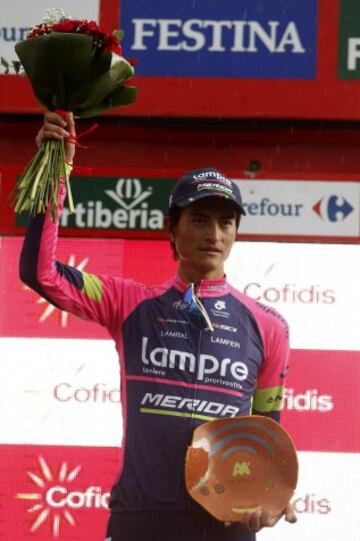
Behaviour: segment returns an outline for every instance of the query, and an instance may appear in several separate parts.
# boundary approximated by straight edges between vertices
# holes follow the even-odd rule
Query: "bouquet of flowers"
[[[62,10],[52,9],[48,11],[43,23],[32,28],[28,34],[27,39],[16,44],[15,50],[28,77],[37,100],[48,110],[64,112],[71,111],[78,117],[89,117],[97,115],[111,108],[130,104],[136,100],[137,91],[135,87],[124,84],[135,75],[133,67],[122,55],[120,43],[123,33],[118,30],[109,35],[94,21],[68,19]],[[48,202],[51,198],[51,216],[55,220],[57,216],[57,199],[61,176],[66,181],[70,212],[74,209],[70,188],[65,169],[64,141],[48,140],[43,143],[18,180],[13,193],[13,204],[15,212],[22,213],[32,208],[33,215],[44,212]]]

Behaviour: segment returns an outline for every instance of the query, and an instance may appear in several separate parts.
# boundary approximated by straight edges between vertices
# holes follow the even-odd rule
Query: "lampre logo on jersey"
[[[243,382],[248,378],[249,372],[247,365],[241,361],[234,361],[229,357],[219,359],[213,355],[207,354],[201,354],[197,357],[191,352],[163,347],[158,347],[151,349],[148,346],[149,337],[143,336],[142,341],[141,359],[144,367],[154,367],[162,371],[162,375],[166,375],[168,371],[178,370],[195,374],[198,381],[207,382],[209,377],[218,377],[230,380],[234,380],[239,383]]]

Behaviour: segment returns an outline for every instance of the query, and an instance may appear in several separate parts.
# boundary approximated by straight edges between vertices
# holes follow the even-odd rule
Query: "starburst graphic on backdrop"
[[[60,533],[61,521],[64,520],[72,526],[76,525],[74,517],[68,510],[62,509],[61,511],[52,509],[46,501],[45,495],[51,484],[57,483],[72,482],[78,475],[81,470],[81,466],[77,466],[70,471],[67,463],[63,462],[60,467],[59,471],[57,475],[52,471],[43,457],[39,455],[38,460],[41,473],[40,475],[31,471],[26,472],[28,476],[37,488],[42,489],[37,492],[20,493],[16,494],[16,499],[34,502],[27,510],[28,513],[35,515],[30,528],[31,533],[35,532],[47,521],[49,521],[53,537],[59,537]]]
[[[54,399],[54,390],[57,384],[65,378],[69,378],[76,386],[76,382],[81,382],[86,368],[86,363],[77,364],[74,368],[72,361],[66,360],[60,364],[56,361],[49,359],[46,368],[38,368],[36,378],[36,387],[24,389],[24,393],[30,397],[29,408],[33,411],[37,410],[42,414],[38,416],[38,423],[42,428],[42,430],[48,429],[52,430],[54,423],[58,424],[63,431],[69,428],[70,416],[72,421],[78,420],[78,411],[73,408],[71,404],[62,402],[59,408],[59,402],[50,402],[49,393],[51,393],[51,398]]]
[[[52,313],[56,311],[60,311],[60,323],[62,328],[66,328],[68,323],[68,319],[69,313],[63,310],[60,310],[51,304],[45,299],[40,297],[36,302],[38,304],[45,304],[46,306],[44,310],[40,316],[39,320],[40,324],[50,317]],[[84,270],[89,261],[89,257],[85,257],[79,264],[75,266],[76,256],[72,254],[68,257],[67,265],[75,268],[80,271]],[[23,288],[26,290],[31,290],[27,285]]]

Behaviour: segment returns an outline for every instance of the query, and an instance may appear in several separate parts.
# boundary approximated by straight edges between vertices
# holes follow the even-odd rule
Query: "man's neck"
[[[218,269],[206,272],[200,270],[186,265],[182,265],[180,261],[177,269],[179,275],[185,283],[191,283],[200,284],[202,280],[220,280],[224,278],[225,275],[223,267]]]

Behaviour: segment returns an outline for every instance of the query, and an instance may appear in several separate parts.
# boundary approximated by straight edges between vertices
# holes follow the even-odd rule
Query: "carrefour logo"
[[[133,53],[139,60],[137,71],[138,75],[210,77],[295,78],[316,78],[317,0],[268,0],[264,2],[255,2],[251,0],[237,0],[237,2],[220,2],[216,0],[183,0],[175,5],[167,0],[158,0],[154,3],[141,0],[121,0],[121,19],[127,42]]]
[[[60,466],[54,467],[47,462],[43,456],[38,456],[38,463],[33,470],[25,473],[32,484],[26,492],[20,492],[15,495],[16,499],[28,502],[27,512],[31,515],[30,532],[34,533],[47,526],[54,538],[62,537],[62,530],[65,524],[72,526],[76,526],[74,511],[81,508],[107,508],[110,495],[108,492],[103,492],[100,486],[89,486],[81,489],[75,484],[82,469],[80,465],[71,466],[66,462],[62,462]]]
[[[312,207],[315,213],[321,218],[328,221],[333,222],[340,222],[344,220],[354,209],[352,206],[344,197],[336,195],[330,195],[330,196],[321,198],[320,200],[316,202],[314,206]]]

